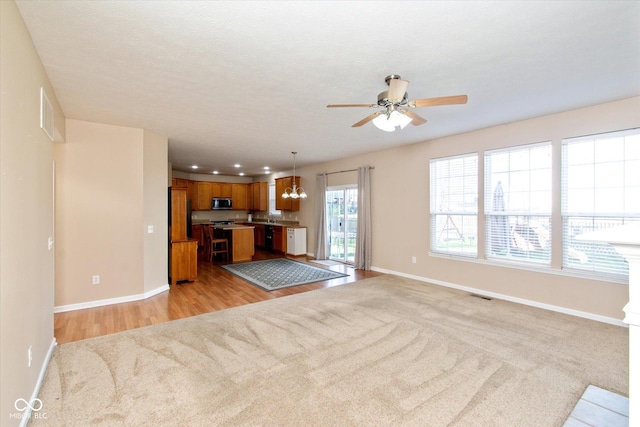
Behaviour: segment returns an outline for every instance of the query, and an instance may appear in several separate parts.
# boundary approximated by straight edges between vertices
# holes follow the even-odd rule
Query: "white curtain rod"
[[[317,176],[328,175],[342,173],[358,171],[358,169],[348,169],[350,170],[345,170],[332,172],[318,173]],[[370,169],[375,169],[375,167],[373,166],[366,166]]]

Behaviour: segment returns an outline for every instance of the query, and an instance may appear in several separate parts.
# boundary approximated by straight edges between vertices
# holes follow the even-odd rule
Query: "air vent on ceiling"
[[[50,139],[54,142],[54,121],[53,110],[50,102],[43,88],[41,86],[41,95],[40,122],[40,126]]]

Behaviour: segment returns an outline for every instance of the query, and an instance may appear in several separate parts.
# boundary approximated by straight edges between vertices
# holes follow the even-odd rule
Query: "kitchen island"
[[[217,238],[224,238],[228,239],[229,247],[229,257],[231,262],[251,261],[255,253],[254,238],[254,226],[231,224],[223,224],[221,225],[211,225],[214,229],[214,236]]]

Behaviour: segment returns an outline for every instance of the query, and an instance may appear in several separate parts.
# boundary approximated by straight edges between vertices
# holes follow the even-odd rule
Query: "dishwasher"
[[[298,227],[294,228],[287,228],[287,254],[294,255],[305,255],[307,250],[306,245],[306,227]]]

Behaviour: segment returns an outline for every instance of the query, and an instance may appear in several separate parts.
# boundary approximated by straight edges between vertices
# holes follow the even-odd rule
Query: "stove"
[[[229,220],[227,221],[212,221],[211,223],[214,225],[232,225],[236,223],[233,221],[229,221]]]

